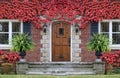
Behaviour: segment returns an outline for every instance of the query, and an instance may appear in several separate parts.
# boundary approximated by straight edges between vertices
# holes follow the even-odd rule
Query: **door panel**
[[[52,31],[52,61],[57,61],[55,62],[64,61],[70,61],[70,25],[66,22],[55,22],[54,24],[53,22]]]

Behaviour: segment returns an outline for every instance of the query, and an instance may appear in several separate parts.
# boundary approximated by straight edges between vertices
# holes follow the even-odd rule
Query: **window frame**
[[[12,45],[11,45],[10,41],[12,40],[12,22],[20,22],[20,33],[23,33],[23,22],[18,20],[11,20],[7,19],[4,19],[0,20],[0,22],[8,22],[8,29],[9,27],[8,33],[9,37],[8,35],[8,43],[10,44],[0,44],[0,49],[10,49]],[[3,31],[3,33],[4,33],[4,32]]]
[[[112,22],[120,22],[120,20],[116,19],[112,20],[107,20],[99,21],[98,25],[99,27],[98,28],[98,32],[100,35],[101,31],[101,22],[109,22],[109,38],[110,42],[109,47],[112,49],[120,49],[120,44],[112,44],[112,33],[115,33],[113,32],[112,31]],[[120,33],[120,32],[118,32],[116,33]]]

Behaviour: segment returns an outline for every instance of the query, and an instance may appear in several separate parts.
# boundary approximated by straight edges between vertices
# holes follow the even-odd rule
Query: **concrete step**
[[[65,75],[80,74],[95,74],[95,72],[93,70],[93,63],[88,62],[90,63],[86,62],[88,63],[83,62],[85,63],[46,63],[32,62],[34,63],[29,63],[28,67],[29,67],[28,71],[26,71],[26,74],[43,74],[58,75]]]
[[[37,71],[27,71],[26,74],[31,75],[92,75],[96,73],[93,71],[85,71],[75,72],[77,71],[71,72],[67,71],[67,72],[58,71],[54,71],[48,72],[49,71],[44,72],[40,71],[39,72]]]
[[[29,68],[29,70],[77,70],[75,71],[84,70],[90,70],[94,68],[71,68],[73,67],[69,68],[64,68],[66,67],[62,68],[58,67],[60,68]]]
[[[51,67],[52,69],[52,67],[56,68],[60,67],[65,68],[67,67],[68,68],[74,67],[72,68],[92,68],[93,66],[93,64],[91,63],[29,63],[29,68],[47,68]]]

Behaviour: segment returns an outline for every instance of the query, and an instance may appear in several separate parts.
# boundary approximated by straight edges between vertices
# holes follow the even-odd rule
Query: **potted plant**
[[[24,34],[23,32],[23,34],[19,33],[20,34],[15,35],[12,40],[11,43],[12,45],[11,50],[18,52],[19,52],[19,56],[20,55],[22,59],[19,61],[25,61],[24,57],[26,56],[26,51],[28,50],[32,50],[33,48],[33,43],[29,35],[28,34]]]
[[[110,42],[108,37],[106,36],[108,35],[98,34],[93,34],[93,35],[89,43],[88,44],[88,49],[91,51],[95,51],[95,55],[97,56],[97,60],[95,61],[101,61],[100,58],[102,56],[102,52],[109,52],[110,50],[109,46],[109,42]]]

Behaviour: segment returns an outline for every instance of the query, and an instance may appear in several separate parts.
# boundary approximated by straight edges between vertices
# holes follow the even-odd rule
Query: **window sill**
[[[9,45],[0,45],[0,49],[10,49],[12,47]]]
[[[120,49],[120,45],[112,45],[110,46],[111,50],[119,50]]]

